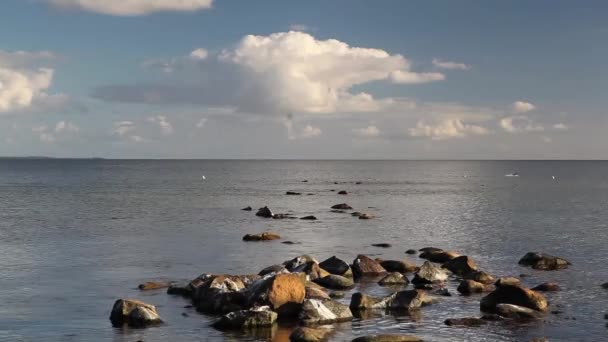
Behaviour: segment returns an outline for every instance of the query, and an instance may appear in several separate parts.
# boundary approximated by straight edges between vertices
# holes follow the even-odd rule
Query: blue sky
[[[185,9],[168,0],[135,0],[130,7],[117,0],[4,0],[0,7],[0,103],[0,155],[96,156],[126,158],[399,158],[495,159],[526,158],[606,158],[605,146],[607,70],[608,44],[607,5],[602,1],[271,1],[187,0]]]

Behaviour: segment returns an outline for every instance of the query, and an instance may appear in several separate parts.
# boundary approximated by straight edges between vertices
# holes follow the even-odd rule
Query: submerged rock
[[[114,304],[111,312],[110,319],[113,326],[118,327],[126,324],[132,327],[142,327],[163,323],[159,316],[154,305],[148,304],[138,300],[130,299],[117,299]]]
[[[475,327],[487,324],[487,322],[479,318],[469,317],[466,318],[450,319],[445,320],[445,324],[449,326],[458,326]]]
[[[382,260],[376,259],[380,264],[384,268],[389,272],[393,272],[408,273],[417,271],[420,268],[414,264],[406,261],[394,260]]]
[[[442,283],[448,279],[448,275],[446,271],[426,260],[424,263],[416,273],[412,281],[414,284],[425,283],[429,284],[434,283]]]
[[[339,191],[338,194],[341,195],[346,195],[349,193],[347,191],[341,190],[343,191]]]
[[[294,342],[319,342],[326,341],[329,334],[333,331],[327,327],[314,328],[306,327],[298,327],[294,329],[289,337],[289,341]]]
[[[270,307],[260,307],[248,310],[243,310],[231,312],[221,317],[211,325],[216,329],[223,330],[250,328],[270,327],[276,322],[278,315],[274,312],[270,311]]]
[[[302,309],[298,317],[300,322],[306,325],[323,324],[329,324],[353,320],[353,316],[349,307],[329,299],[324,300],[312,299],[306,299],[302,305]]]
[[[464,275],[463,278],[467,280],[471,280],[482,283],[487,285],[490,284],[494,284],[496,280],[493,276],[483,271],[475,271]]]
[[[422,342],[423,340],[415,336],[409,335],[405,335],[383,334],[378,335],[373,335],[363,336],[353,339],[352,342]]]
[[[430,301],[426,296],[426,292],[422,290],[407,290],[394,293],[388,296],[380,298],[370,296],[360,293],[353,294],[350,305],[351,310],[383,309],[394,310],[416,310],[426,304],[430,303]]]
[[[389,248],[393,246],[389,243],[374,243],[376,244],[372,244],[371,246],[383,248]]]
[[[544,313],[540,311],[521,306],[510,304],[503,304],[505,303],[496,305],[496,311],[500,316],[508,318],[519,319],[541,319],[544,317]]]
[[[337,275],[331,274],[321,278],[319,278],[312,280],[316,283],[326,288],[334,290],[346,290],[354,287],[354,283],[352,279]]]
[[[564,269],[568,267],[571,263],[565,259],[547,254],[535,252],[529,252],[523,257],[519,260],[519,265],[530,266],[535,269],[540,270],[555,270]]]
[[[240,210],[247,211],[252,211],[252,207],[248,206],[242,209]]]
[[[299,192],[292,191],[288,191],[287,190],[286,195],[301,195],[301,193]]]
[[[266,241],[277,240],[281,238],[277,233],[269,232],[262,232],[264,233],[252,234],[247,234],[243,237],[242,241]]]
[[[548,292],[555,292],[560,290],[560,286],[556,283],[547,282],[536,286],[537,287],[532,288],[533,291]]]
[[[455,258],[444,263],[442,267],[447,269],[453,273],[457,275],[461,275],[462,276],[477,271],[477,266],[473,260],[467,256],[460,256]]]
[[[348,210],[352,210],[353,208],[349,205],[345,203],[340,203],[342,204],[337,204],[332,206],[331,209]]]
[[[453,259],[460,255],[455,252],[442,250],[431,247],[429,248],[425,248],[419,256],[421,258],[426,259],[432,262],[439,263],[444,263]]]
[[[138,289],[143,291],[148,290],[153,290],[167,288],[173,283],[166,281],[149,281],[151,282],[146,282],[142,284],[138,285]]]
[[[408,254],[413,255],[417,253],[417,251],[413,249],[409,249],[404,253]]]
[[[305,284],[305,280],[303,276],[296,274],[277,274],[272,276],[268,276],[253,283],[249,288],[247,302],[250,307],[269,305],[270,309],[276,312],[281,316],[293,316],[298,313],[305,298],[306,293]]]
[[[392,272],[387,275],[378,282],[378,284],[382,286],[397,285],[405,285],[409,283],[409,280],[402,273],[396,272]]]
[[[458,285],[457,291],[464,295],[468,295],[476,293],[491,292],[495,290],[494,286],[485,284],[471,280],[464,280]]]
[[[353,262],[352,267],[353,273],[357,276],[365,276],[369,275],[373,276],[382,274],[387,272],[379,263],[372,259],[364,255],[359,254]]]
[[[332,256],[319,264],[321,268],[332,274],[339,275],[344,275],[350,270],[350,266],[344,261],[340,259],[335,256]]]
[[[302,220],[317,220],[317,218],[315,216],[311,215],[307,216],[306,216],[299,218]]]
[[[345,213],[347,212],[343,210],[333,209],[331,210],[330,211],[330,212],[335,213]]]
[[[266,206],[262,208],[261,208],[257,211],[256,216],[267,218],[271,218],[274,216],[271,210]]]
[[[371,214],[365,213],[363,213],[359,215],[358,218],[363,220],[367,220],[375,218],[375,216]]]
[[[498,304],[511,304],[528,308],[539,311],[547,311],[548,307],[548,303],[545,297],[539,293],[523,287],[512,285],[501,285],[489,294],[481,299],[480,306],[481,310],[484,311],[495,312]]]
[[[497,279],[495,283],[496,286],[498,287],[508,285],[518,286],[522,286],[521,280],[517,278],[513,277],[502,277],[498,279]]]

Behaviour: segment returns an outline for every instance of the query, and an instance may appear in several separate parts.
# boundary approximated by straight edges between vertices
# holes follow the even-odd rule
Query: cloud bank
[[[109,15],[122,16],[136,16],[145,15],[157,12],[164,12],[168,11],[177,12],[191,12],[211,8],[213,0],[50,0],[50,3],[57,8],[80,10]]]

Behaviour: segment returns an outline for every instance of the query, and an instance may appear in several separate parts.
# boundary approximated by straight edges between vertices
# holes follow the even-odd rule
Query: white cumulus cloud
[[[56,124],[55,129],[55,133],[75,133],[79,131],[79,127],[71,122],[67,121],[61,121]]]
[[[167,135],[171,135],[173,132],[173,128],[172,124],[168,121],[167,117],[163,115],[157,115],[159,116],[149,117],[148,116],[147,121],[158,125],[160,129],[161,134],[167,136]]]
[[[467,70],[471,67],[463,63],[454,62],[450,61],[445,61],[435,58],[432,61],[433,65],[438,68],[442,69],[451,70]]]
[[[566,124],[562,123],[558,123],[553,125],[553,129],[560,131],[565,131],[569,129],[569,128]]]
[[[371,125],[365,128],[353,129],[353,133],[354,133],[359,136],[368,138],[377,137],[380,135],[380,131],[375,125]]]
[[[512,103],[511,107],[514,113],[525,113],[533,110],[537,107],[533,104],[528,102],[522,101],[517,101],[513,103]]]
[[[310,138],[319,136],[322,134],[322,130],[320,128],[309,125],[307,125],[302,129],[301,136],[304,138]]]
[[[113,127],[110,134],[114,135],[123,136],[130,132],[132,132],[136,127],[134,122],[130,121],[115,121],[117,122],[113,122]]]
[[[190,58],[197,60],[202,60],[206,59],[208,55],[208,51],[205,49],[201,48],[197,48],[190,53]]]
[[[427,137],[433,140],[444,140],[454,138],[461,138],[472,135],[485,135],[489,134],[489,130],[484,127],[476,125],[464,123],[462,120],[456,119],[446,119],[446,120],[433,124],[428,124],[423,121],[418,121],[416,127],[409,129],[409,135],[415,137]]]
[[[214,0],[50,0],[51,4],[60,8],[81,10],[104,14],[120,16],[132,16],[145,15],[157,12],[169,11],[180,12],[191,12],[211,8]]]
[[[515,134],[519,133],[528,132],[537,132],[544,131],[544,127],[540,124],[536,123],[528,117],[523,115],[514,116],[502,118],[499,123],[500,125],[506,132]]]

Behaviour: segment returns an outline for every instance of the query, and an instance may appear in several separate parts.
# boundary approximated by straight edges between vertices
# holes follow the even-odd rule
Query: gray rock
[[[378,282],[378,284],[382,286],[395,285],[405,285],[409,283],[409,280],[401,273],[396,272],[392,272],[387,275]]]
[[[278,316],[277,313],[270,311],[270,307],[260,307],[247,310],[243,310],[231,312],[222,316],[216,321],[213,323],[213,327],[220,330],[224,330],[248,328],[271,327],[276,321]]]
[[[299,321],[305,325],[326,324],[349,321],[353,319],[352,313],[348,306],[330,300],[306,299],[302,305],[302,309],[299,315]]]
[[[534,310],[526,307],[510,304],[503,304],[505,303],[496,305],[496,311],[500,316],[508,318],[519,319],[541,319],[544,317],[544,313],[540,311]]]
[[[337,204],[332,206],[331,209],[348,210],[352,210],[353,208],[349,205],[345,203],[340,203],[342,204]]]
[[[354,287],[354,283],[352,279],[344,277],[337,275],[331,274],[322,278],[318,278],[313,280],[317,284],[329,289],[336,290],[346,290]]]
[[[421,290],[407,290],[394,293],[388,296],[382,298],[378,298],[365,295],[361,293],[356,293],[352,295],[350,306],[351,310],[381,309],[398,310],[417,310],[422,306],[430,303],[430,301],[427,297],[425,291]]]
[[[111,312],[110,319],[113,326],[118,327],[126,324],[132,327],[143,327],[163,323],[159,316],[154,305],[149,304],[133,299],[119,299],[115,301]]]
[[[426,260],[417,272],[416,272],[412,283],[416,284],[421,283],[429,283],[427,284],[436,283],[440,283],[444,282],[448,279],[448,275],[446,271]]]
[[[529,252],[523,257],[519,260],[519,265],[530,266],[535,269],[540,270],[556,270],[563,269],[567,268],[571,264],[568,260],[558,257],[553,256],[548,254],[536,252]]]

